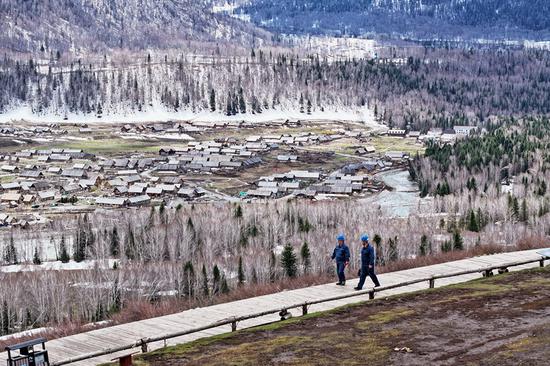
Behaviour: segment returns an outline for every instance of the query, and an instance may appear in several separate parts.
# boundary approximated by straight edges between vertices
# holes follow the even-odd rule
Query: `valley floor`
[[[145,356],[135,364],[140,365],[295,365],[445,365],[452,364],[475,365],[543,365],[550,357],[550,296],[550,266],[543,269],[522,271],[426,291],[376,300],[374,302],[348,306],[324,313],[319,313],[236,333],[223,335],[189,344],[163,349]]]

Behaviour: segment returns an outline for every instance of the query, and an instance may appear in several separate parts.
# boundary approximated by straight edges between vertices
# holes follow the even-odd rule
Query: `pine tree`
[[[126,238],[125,249],[125,254],[126,258],[130,260],[134,260],[136,257],[136,250],[134,234],[132,229],[129,225]]]
[[[119,256],[120,252],[120,241],[117,228],[115,225],[112,230],[111,236],[110,247],[110,252],[112,257],[116,258]]]
[[[4,300],[2,304],[1,319],[0,335],[6,335],[10,333],[10,315],[7,300]]]
[[[37,246],[36,248],[35,246],[33,260],[33,264],[38,265],[42,264],[42,259],[41,261],[40,254]]]
[[[464,249],[464,245],[463,240],[458,229],[456,229],[453,234],[453,241],[452,246],[454,250],[462,250]]]
[[[308,273],[311,267],[311,255],[308,243],[304,242],[300,250],[302,265],[304,275]]]
[[[183,271],[183,279],[184,291],[187,296],[192,296],[194,292],[195,278],[194,266],[193,265],[190,261],[187,261],[184,266]]]
[[[234,214],[235,218],[242,218],[243,216],[243,211],[241,205],[237,205],[236,210],[235,208],[235,212]]]
[[[274,282],[275,281],[277,277],[276,262],[276,257],[274,252],[272,251],[271,251],[269,259],[269,278],[270,282]]]
[[[202,291],[204,296],[209,296],[209,288],[207,271],[205,265],[203,264],[201,272],[202,272]]]
[[[213,87],[210,91],[209,101],[210,105],[210,108],[211,112],[215,112],[216,110],[216,95],[214,90]]]
[[[222,294],[226,294],[230,292],[230,289],[226,278],[224,274],[223,276],[222,274],[220,287],[220,291]]]
[[[292,278],[296,277],[297,273],[297,259],[293,248],[290,244],[286,244],[281,255],[281,264],[285,273],[288,277]]]
[[[221,280],[221,273],[218,266],[216,265],[214,265],[213,272],[212,291],[213,294],[215,295],[219,293],[220,292]]]
[[[10,241],[4,252],[4,261],[8,264],[18,264],[18,257],[17,250],[15,246],[13,235],[10,236]]]
[[[110,311],[112,313],[116,313],[120,311],[122,307],[122,299],[121,290],[119,284],[119,280],[117,276],[114,281],[113,288],[111,295],[112,297],[111,301],[112,303]]]
[[[238,285],[241,286],[244,284],[245,280],[245,275],[244,271],[243,266],[242,256],[239,256],[238,267]]]
[[[468,230],[474,232],[478,232],[480,231],[478,219],[477,220],[476,215],[474,211],[472,210],[470,210],[468,216]]]
[[[528,220],[528,211],[526,199],[523,199],[522,203],[521,204],[521,210],[519,218],[519,220],[523,222],[527,222]]]
[[[245,114],[246,112],[246,101],[245,103],[243,88],[241,87],[240,86],[238,96],[239,110],[241,114]]]
[[[68,263],[70,260],[70,258],[65,241],[65,237],[66,236],[62,235],[60,245],[60,258],[59,258],[62,263]]]

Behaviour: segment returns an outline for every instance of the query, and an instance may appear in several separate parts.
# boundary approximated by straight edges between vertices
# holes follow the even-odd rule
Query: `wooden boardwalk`
[[[50,341],[46,344],[52,362],[56,362],[81,355],[131,343],[142,339],[204,326],[229,318],[253,314],[269,309],[284,308],[288,306],[307,301],[313,301],[351,293],[356,285],[357,279],[348,281],[345,287],[337,286],[333,283],[288,291],[201,308],[193,309],[171,315],[109,327]],[[536,249],[477,257],[446,263],[383,274],[379,275],[380,282],[385,286],[436,275],[450,274],[462,271],[481,269],[491,266],[503,266],[516,262],[541,259]],[[189,342],[196,339],[231,331],[230,325],[216,328],[168,340],[167,345]],[[369,295],[360,296],[310,306],[310,312],[326,310],[347,304],[367,300]],[[384,297],[428,288],[427,282],[380,292],[376,297]],[[481,277],[481,273],[465,275],[436,280],[434,285],[437,287],[463,282]],[[238,323],[239,329],[279,320],[277,314],[248,320]],[[89,366],[110,361],[118,354],[113,354],[73,363],[76,366]],[[509,268],[513,271],[539,266],[538,262]],[[149,350],[157,349],[164,346],[164,342],[149,343]],[[6,354],[0,352],[0,365],[5,364]],[[301,314],[298,310],[292,310],[296,317]],[[372,285],[368,278],[366,287]],[[131,353],[126,351],[121,354]]]

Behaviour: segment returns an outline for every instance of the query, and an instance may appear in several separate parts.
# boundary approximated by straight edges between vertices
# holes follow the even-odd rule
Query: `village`
[[[150,124],[100,125],[36,125],[0,128],[0,142],[5,147],[0,154],[0,227],[16,226],[25,227],[46,222],[48,215],[89,212],[99,209],[127,209],[140,206],[159,205],[174,207],[188,203],[219,201],[237,202],[255,200],[300,198],[317,200],[361,197],[392,188],[376,178],[376,172],[407,168],[408,158],[421,151],[428,140],[449,143],[472,132],[474,127],[456,127],[450,130],[432,129],[425,134],[415,131],[389,129],[374,133],[358,123],[285,121],[260,123],[234,122],[198,122]]]

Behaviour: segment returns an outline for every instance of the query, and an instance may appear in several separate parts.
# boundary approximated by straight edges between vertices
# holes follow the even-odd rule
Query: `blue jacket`
[[[332,259],[334,259],[338,262],[348,262],[350,258],[350,252],[348,246],[345,244],[341,245],[343,246],[336,245],[332,255]]]
[[[366,247],[363,247],[361,251],[361,264],[363,268],[365,268],[369,266],[369,265],[374,266],[376,257],[376,255],[374,247],[370,244]]]

